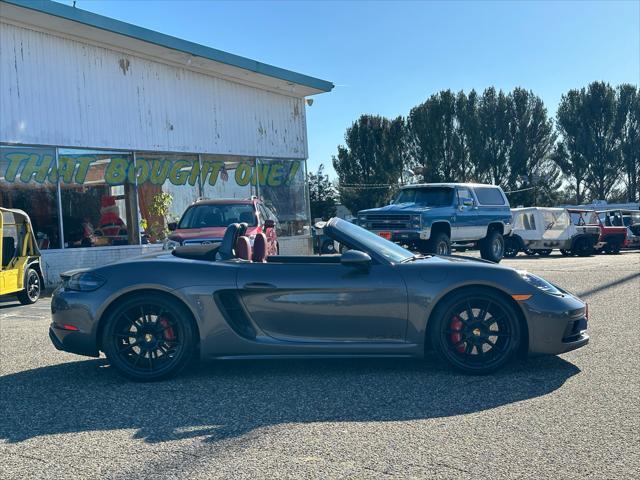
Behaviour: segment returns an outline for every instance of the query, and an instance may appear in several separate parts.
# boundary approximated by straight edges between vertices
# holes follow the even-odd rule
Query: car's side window
[[[505,205],[505,200],[499,188],[491,187],[476,187],[475,191],[478,201],[482,205],[487,205],[500,206]]]
[[[458,187],[457,191],[458,193],[458,201],[459,205],[463,205],[463,200],[466,199],[470,199],[475,201],[470,189],[466,187]]]

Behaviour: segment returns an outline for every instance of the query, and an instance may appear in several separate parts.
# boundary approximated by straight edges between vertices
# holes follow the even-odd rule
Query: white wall
[[[279,94],[206,75],[191,70],[125,53],[110,47],[95,45],[0,21],[0,142],[152,151],[208,153],[303,159],[307,157],[306,127],[304,99]]]

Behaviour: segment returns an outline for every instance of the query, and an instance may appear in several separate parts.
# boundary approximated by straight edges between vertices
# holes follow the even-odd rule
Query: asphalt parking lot
[[[48,298],[29,308],[12,301],[0,302],[0,478],[178,478],[460,478],[636,478],[640,467],[640,354],[638,328],[640,317],[640,252],[626,252],[618,256],[529,258],[522,256],[503,263],[537,273],[584,297],[589,303],[591,343],[586,348],[560,356],[540,357],[521,361],[490,377],[474,377],[457,374],[430,359],[426,361],[398,360],[229,361],[204,364],[178,379],[156,384],[134,384],[120,378],[103,359],[88,359],[56,351],[48,340],[49,304]]]

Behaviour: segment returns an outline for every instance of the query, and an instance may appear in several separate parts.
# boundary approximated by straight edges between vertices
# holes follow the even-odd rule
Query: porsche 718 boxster
[[[67,272],[52,299],[52,322],[49,334],[56,349],[96,357],[103,351],[111,365],[126,377],[139,381],[159,380],[177,374],[194,359],[399,356],[422,357],[429,351],[463,372],[482,374],[494,371],[521,353],[559,354],[587,345],[587,306],[577,297],[533,274],[477,259],[418,255],[349,222],[333,218],[322,229],[341,246],[342,255],[290,256],[267,256],[265,235],[256,235],[252,247],[241,223],[229,225],[220,244],[182,247],[97,268]]]

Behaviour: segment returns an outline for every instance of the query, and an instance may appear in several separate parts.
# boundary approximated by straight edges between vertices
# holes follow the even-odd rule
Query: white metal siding
[[[268,157],[307,158],[307,150],[304,99],[286,96],[232,82],[193,71],[66,38],[5,23],[0,23],[0,141],[33,144],[176,152],[194,152]]]

